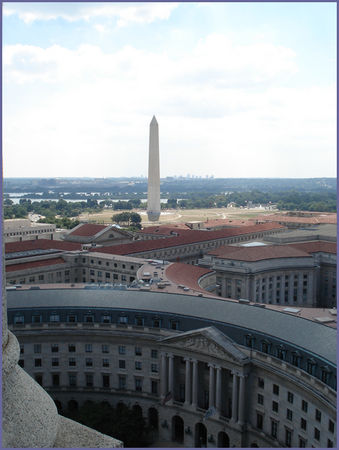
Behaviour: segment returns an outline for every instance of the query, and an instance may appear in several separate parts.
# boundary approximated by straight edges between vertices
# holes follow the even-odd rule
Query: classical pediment
[[[181,349],[186,349],[201,354],[205,354],[210,356],[227,360],[235,361],[239,363],[243,363],[248,362],[248,356],[239,349],[232,339],[231,339],[215,327],[207,327],[201,329],[185,332],[175,336],[162,339],[161,343],[173,347]]]

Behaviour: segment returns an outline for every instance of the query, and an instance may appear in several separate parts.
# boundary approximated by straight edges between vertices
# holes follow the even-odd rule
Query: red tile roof
[[[198,281],[202,276],[208,273],[213,273],[213,270],[209,269],[205,269],[200,267],[182,263],[173,263],[166,268],[165,273],[167,279],[177,284],[185,285],[188,288],[204,292],[204,289],[199,286]]]
[[[146,227],[139,231],[138,233],[145,234],[152,234],[167,235],[171,235],[171,232],[178,233],[182,231],[189,231],[190,229],[187,225],[183,224],[177,224],[175,225],[166,225],[152,226]]]
[[[30,269],[38,267],[42,267],[47,266],[59,264],[65,264],[65,262],[63,258],[59,257],[58,258],[54,258],[50,259],[42,260],[27,262],[19,264],[7,265],[6,268],[6,272],[10,272],[24,270]]]
[[[100,247],[100,252],[103,253],[122,255],[132,254],[172,247],[191,244],[230,237],[243,235],[251,233],[259,233],[263,231],[267,231],[277,229],[284,229],[284,226],[274,223],[266,223],[245,227],[246,226],[210,231],[191,230],[181,231],[179,236],[161,239],[134,241],[136,242],[112,246]],[[90,249],[90,251],[99,251],[96,249]]]
[[[68,235],[75,236],[94,236],[101,231],[108,227],[107,225],[103,225],[86,223],[76,227],[77,228]]]
[[[224,246],[210,252],[208,253],[223,259],[227,259],[252,262],[255,261],[280,258],[303,257],[311,257],[309,253],[286,245],[268,245],[266,246],[245,247],[241,246]]]
[[[307,242],[298,243],[294,243],[288,244],[291,246],[298,249],[305,251],[309,253],[314,253],[321,252],[328,253],[337,254],[337,246],[336,242],[318,241],[309,241]]]
[[[36,250],[44,250],[53,249],[70,251],[77,250],[81,250],[81,243],[76,243],[68,242],[57,240],[40,239],[36,240],[32,240],[17,242],[5,243],[5,254],[20,252]]]

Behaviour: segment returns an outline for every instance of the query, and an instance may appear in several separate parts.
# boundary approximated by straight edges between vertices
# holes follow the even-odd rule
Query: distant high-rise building
[[[151,221],[157,221],[160,216],[160,179],[159,156],[159,139],[158,124],[154,115],[150,124],[149,152],[148,182],[148,205],[147,209],[148,219]]]

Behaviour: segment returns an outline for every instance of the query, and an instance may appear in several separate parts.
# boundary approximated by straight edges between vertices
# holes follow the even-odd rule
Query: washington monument
[[[150,124],[149,151],[148,181],[148,187],[147,212],[149,221],[158,221],[160,214],[160,180],[159,157],[159,139],[158,124],[154,115]]]

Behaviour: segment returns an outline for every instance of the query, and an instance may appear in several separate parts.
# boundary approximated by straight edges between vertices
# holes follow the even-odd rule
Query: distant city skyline
[[[3,147],[4,177],[132,177],[147,176],[148,154],[148,125],[154,114],[159,122],[161,178],[193,174],[197,177],[234,178],[301,178],[336,177],[336,3],[35,3],[3,3]]]

